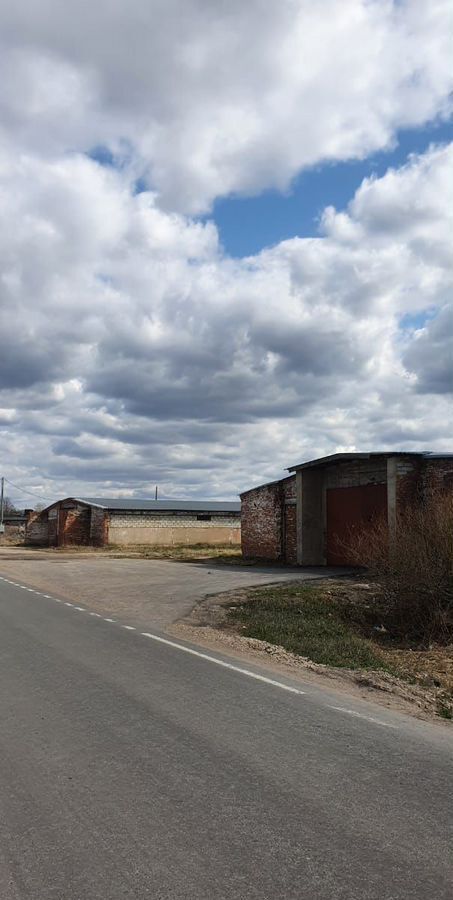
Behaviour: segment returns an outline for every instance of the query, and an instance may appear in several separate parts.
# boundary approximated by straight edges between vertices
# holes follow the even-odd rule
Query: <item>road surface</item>
[[[273,582],[291,582],[323,577],[345,571],[327,567],[298,569],[294,567],[224,565],[214,562],[191,562],[184,563],[164,560],[131,559],[125,558],[115,559],[105,555],[86,555],[66,552],[60,555],[55,551],[18,549],[5,547],[0,548],[0,572],[11,580],[27,584],[47,593],[57,592],[58,596],[88,604],[90,608],[100,612],[108,608],[113,615],[125,616],[135,624],[151,625],[162,629],[189,613],[197,602],[208,594],[215,594],[251,586],[260,586]]]
[[[447,725],[430,725],[308,685],[247,667],[232,659],[174,642],[150,630],[145,634],[125,621],[110,621],[90,611],[0,580],[0,897],[4,900],[123,900],[127,898],[175,900],[274,900],[284,898],[315,900],[419,900],[451,898],[453,878],[452,841],[452,734]]]

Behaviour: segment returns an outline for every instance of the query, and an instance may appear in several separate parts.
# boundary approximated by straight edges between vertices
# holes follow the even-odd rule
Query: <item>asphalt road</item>
[[[248,666],[248,674],[219,664],[240,665],[217,654],[196,655],[124,627],[128,622],[114,622],[0,580],[0,897],[4,900],[115,900],[133,898],[160,900],[275,900],[279,898],[390,900],[452,897],[452,732],[444,725],[431,725],[274,675],[281,685],[269,683],[269,674]]]

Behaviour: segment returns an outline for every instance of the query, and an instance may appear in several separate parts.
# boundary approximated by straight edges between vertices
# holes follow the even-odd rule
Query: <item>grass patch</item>
[[[285,587],[255,590],[248,601],[229,610],[228,620],[239,625],[244,636],[255,638],[281,646],[294,653],[309,658],[314,662],[337,667],[392,670],[379,649],[368,639],[361,635],[350,620],[344,606],[339,602],[325,595],[322,589],[312,586]]]

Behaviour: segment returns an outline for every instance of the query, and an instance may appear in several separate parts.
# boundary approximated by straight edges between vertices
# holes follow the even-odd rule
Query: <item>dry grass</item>
[[[244,564],[240,545],[229,545],[215,546],[207,544],[163,546],[155,546],[144,544],[125,545],[117,544],[110,544],[105,547],[98,547],[86,545],[68,545],[61,547],[34,546],[16,542],[14,546],[40,553],[60,555],[103,555],[114,558],[165,559],[179,561],[211,560],[233,564]]]
[[[374,582],[380,585],[385,611],[385,618],[393,630],[397,630],[401,638],[422,642],[426,648],[433,642],[447,644],[453,642],[453,495],[433,491],[426,498],[404,508],[397,517],[395,537],[389,542],[387,522],[379,519],[352,539],[348,550],[357,562],[366,565]]]
[[[147,559],[166,559],[178,561],[185,561],[211,559],[215,560],[242,563],[241,549],[239,545],[214,546],[207,544],[197,544],[195,545],[176,545],[168,547],[144,545],[110,545],[104,550],[111,555]]]

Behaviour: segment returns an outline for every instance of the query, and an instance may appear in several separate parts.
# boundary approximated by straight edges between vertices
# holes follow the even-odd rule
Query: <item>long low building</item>
[[[65,498],[52,504],[42,511],[30,513],[26,526],[26,543],[44,546],[58,546],[81,545],[104,546],[110,544],[143,544],[161,546],[205,544],[218,545],[241,544],[241,502],[216,501],[131,499],[115,498]]]

